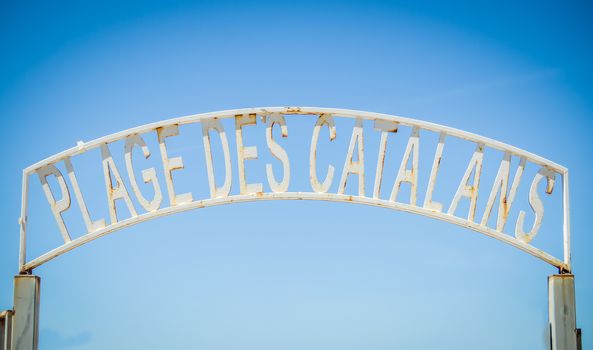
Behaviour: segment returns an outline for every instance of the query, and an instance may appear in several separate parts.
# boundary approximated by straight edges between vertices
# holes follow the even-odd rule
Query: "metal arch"
[[[317,200],[355,203],[389,208],[423,215],[462,226],[509,244],[557,267],[562,271],[570,271],[570,231],[568,185],[568,169],[539,156],[507,144],[468,132],[436,124],[404,117],[361,111],[341,109],[310,107],[262,107],[230,110],[186,116],[140,126],[102,137],[86,143],[80,142],[74,147],[38,162],[24,169],[23,174],[21,216],[19,220],[20,228],[20,242],[19,271],[24,272],[30,270],[68,251],[122,228],[158,217],[192,209],[231,203],[264,200]],[[29,175],[43,167],[99,147],[103,144],[120,140],[128,136],[153,131],[160,127],[198,123],[205,119],[216,118],[220,119],[231,118],[236,115],[249,114],[268,115],[274,113],[284,114],[315,115],[329,114],[342,117],[392,121],[402,125],[445,134],[459,138],[518,156],[563,176],[564,242],[564,260],[559,259],[516,238],[493,229],[455,216],[413,205],[387,200],[341,194],[306,192],[260,193],[227,196],[223,198],[211,198],[167,207],[128,218],[77,238],[30,261],[26,262],[26,235],[28,187]]]
[[[368,120],[380,119],[393,121],[405,126],[417,126],[421,129],[437,132],[443,132],[448,135],[458,137],[476,143],[482,143],[492,148],[502,151],[508,151],[514,155],[526,158],[534,163],[548,168],[561,174],[567,173],[567,168],[532,153],[504,143],[466,131],[429,122],[398,116],[362,111],[343,109],[312,107],[259,107],[255,108],[249,108],[228,110],[198,114],[174,118],[129,129],[93,140],[89,142],[80,142],[74,147],[49,157],[26,168],[23,172],[30,173],[46,165],[55,163],[67,157],[73,156],[98,147],[102,144],[116,141],[133,134],[139,134],[169,125],[180,125],[198,123],[204,119],[217,118],[221,119],[233,117],[238,114],[249,114],[253,113],[264,115],[273,113],[307,115],[313,115],[328,114],[352,118],[360,118]]]

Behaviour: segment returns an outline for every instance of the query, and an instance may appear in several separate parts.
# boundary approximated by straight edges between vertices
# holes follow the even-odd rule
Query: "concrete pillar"
[[[13,350],[38,350],[38,345],[39,304],[40,290],[40,277],[31,275],[16,275],[14,281],[14,310],[12,336],[12,342]]]
[[[570,274],[562,274],[558,275],[552,275],[548,277],[549,315],[550,330],[551,350],[577,350],[577,339],[576,316],[574,281],[574,275]]]

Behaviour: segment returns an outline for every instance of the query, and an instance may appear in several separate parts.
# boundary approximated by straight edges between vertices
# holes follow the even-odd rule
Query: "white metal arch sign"
[[[172,119],[127,130],[86,143],[79,142],[77,146],[25,168],[23,176],[20,271],[30,270],[61,254],[121,228],[157,217],[191,209],[236,202],[283,199],[341,201],[384,207],[424,215],[472,229],[521,249],[565,271],[570,271],[568,196],[568,170],[546,159],[506,144],[460,130],[408,118],[359,111],[310,107],[294,108],[271,107],[223,111]],[[196,198],[192,193],[176,194],[173,173],[184,167],[183,157],[168,153],[167,142],[179,134],[184,125],[201,123],[205,162],[210,194],[205,198]],[[30,261],[26,257],[28,186],[34,173],[40,181],[63,239],[64,244]],[[291,159],[281,144],[282,140],[274,139],[273,130],[278,128],[282,137],[288,137],[290,120],[286,116],[311,118],[315,121],[308,140],[303,140],[309,152],[309,186],[296,191],[288,191],[291,178]],[[102,163],[109,218],[94,220],[86,205],[72,158],[93,149],[99,149],[101,156],[97,161]],[[545,210],[542,197],[557,191],[556,178],[562,177],[564,216],[564,258],[558,258],[531,245],[542,224]],[[439,168],[447,159],[445,143],[452,138],[463,139],[473,150],[471,157],[465,162],[448,203],[442,203],[433,198],[433,193],[439,184]],[[265,137],[268,150],[282,165],[281,172],[274,173],[271,164],[265,164],[269,191],[265,191],[262,183],[249,183],[245,163],[255,159],[262,150],[246,145],[243,137],[244,129],[262,127],[261,138]],[[330,141],[337,137],[336,118],[354,118],[354,125],[348,130],[339,130],[340,136],[350,138],[348,150],[326,169],[319,169],[316,162],[321,129],[327,129]],[[410,128],[410,132],[395,180],[388,184],[383,180],[385,159],[391,153],[387,140],[402,127]],[[430,173],[425,193],[418,192],[419,154],[420,144],[426,133],[435,133],[438,137],[430,168],[421,170]],[[141,181],[135,174],[137,169],[133,156],[135,150],[145,157],[161,157],[163,173],[152,168],[141,170],[142,182],[153,188],[153,198],[145,198],[139,188]],[[514,230],[510,234],[503,232],[520,185],[528,186],[528,202],[531,207],[521,211],[514,219]],[[62,216],[76,202],[84,221],[87,231],[73,240]],[[218,134],[222,149],[223,166],[224,181],[216,184],[212,147],[214,133]],[[498,169],[494,183],[484,184],[480,179],[484,162],[496,162]],[[484,191],[481,187],[487,187],[488,200],[483,213],[476,212],[477,194]],[[225,118],[234,120],[235,147],[231,146],[230,138],[222,123]],[[149,150],[143,137],[149,133],[156,134],[159,150]],[[365,148],[365,138],[370,133],[376,133],[380,140],[376,149]],[[525,179],[523,173],[528,164],[535,164],[539,168],[532,178]],[[358,188],[352,193],[345,193],[347,180],[358,177]],[[125,156],[125,169],[118,169],[111,152]],[[118,200],[128,208],[129,216],[125,217],[115,211]],[[365,188],[365,176],[374,168],[373,188]],[[483,155],[488,148],[501,151],[499,157],[489,159]],[[375,164],[365,164],[365,154],[373,152],[378,156]],[[463,213],[456,209],[462,200],[469,201],[469,210]],[[231,189],[231,182],[236,166],[239,188]],[[403,184],[411,186],[407,198],[398,193]],[[498,213],[492,228],[488,224],[494,207]],[[114,149],[110,144],[121,140],[125,142],[123,149]],[[519,160],[511,178],[511,161],[514,157]],[[535,216],[530,224],[525,219],[527,209]],[[363,121],[372,121],[372,130],[364,130]],[[52,188],[47,180],[52,176],[58,185]],[[329,192],[330,186],[337,181],[338,187],[334,193]],[[231,163],[231,152],[236,152],[237,164]],[[59,162],[66,170],[65,174],[56,167]],[[541,181],[546,183],[543,193],[539,190]],[[166,186],[163,190],[159,184],[161,176]],[[129,181],[128,189],[124,177]]]
[[[554,349],[572,349],[575,344],[574,289],[570,260],[568,173],[566,168],[534,154],[494,140],[452,128],[403,117],[352,110],[310,107],[268,107],[231,110],[187,116],[137,127],[84,143],[32,165],[24,170],[20,224],[19,276],[15,278],[15,309],[0,315],[0,322],[14,315],[12,337],[17,349],[36,349],[39,278],[29,275],[34,268],[68,251],[122,228],[154,218],[182,211],[229,203],[268,200],[318,200],[364,204],[419,214],[468,228],[516,247],[558,268],[562,275],[550,276],[550,326]],[[30,187],[33,181],[39,181],[57,225],[56,235],[61,235],[61,244],[31,259],[27,255]],[[76,158],[92,149],[95,154],[93,162],[102,170],[94,184],[104,192],[106,215],[101,218],[90,207]],[[561,258],[532,244],[547,218],[548,196],[559,197],[560,204],[550,208],[557,211],[561,228],[555,231],[563,245]],[[174,177],[190,169],[182,170],[189,157],[200,157],[207,190],[202,194],[177,190]],[[191,149],[198,143],[203,150],[184,157],[176,149],[169,147],[192,124],[200,130]],[[285,144],[298,137],[297,144],[306,161],[298,167]],[[260,172],[266,175],[256,181],[248,169],[265,153],[269,160]],[[71,226],[63,216],[80,215],[83,232],[71,232]],[[293,136],[296,121],[309,120],[308,129]],[[343,153],[327,150],[338,138],[344,142]],[[456,175],[443,176],[443,166],[454,167]],[[246,133],[260,137],[259,146],[246,137]],[[488,167],[494,175],[486,178],[483,171]],[[399,152],[395,152],[394,139],[400,140]],[[156,161],[158,166],[146,166],[146,160]],[[484,204],[478,207],[478,193]],[[320,155],[326,156],[324,165]],[[157,140],[151,146],[149,139]]]

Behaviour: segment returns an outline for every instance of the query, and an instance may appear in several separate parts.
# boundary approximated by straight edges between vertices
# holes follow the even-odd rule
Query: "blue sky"
[[[407,116],[463,129],[523,148],[570,168],[574,268],[577,288],[577,320],[588,348],[593,330],[593,287],[593,240],[588,232],[592,175],[593,49],[591,45],[593,7],[587,3],[495,2],[298,2],[106,2],[4,3],[0,6],[0,116],[4,126],[0,131],[3,146],[0,277],[0,310],[12,307],[12,277],[17,271],[21,170],[30,164],[75,145],[77,140],[89,140],[131,127],[178,116],[240,107],[302,105],[358,109]],[[40,349],[168,348],[243,349],[476,349],[545,349],[547,334],[547,276],[555,272],[554,268],[511,247],[459,227],[418,216],[369,207],[333,203],[269,202],[223,206],[179,214],[125,229],[65,255],[35,270],[42,279]],[[47,214],[35,224],[40,242],[59,237],[58,228]],[[32,198],[41,213],[48,206],[40,190]],[[99,196],[104,187],[100,183],[91,195]]]

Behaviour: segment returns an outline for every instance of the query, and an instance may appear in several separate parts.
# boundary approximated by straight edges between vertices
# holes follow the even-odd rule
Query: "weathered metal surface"
[[[216,198],[225,197],[229,195],[231,188],[231,172],[232,170],[230,158],[230,152],[228,140],[226,133],[219,120],[215,118],[210,119],[205,119],[201,122],[202,126],[203,139],[209,184],[211,198]],[[220,187],[216,187],[211,147],[210,130],[215,130],[218,134],[221,140],[221,142],[225,167],[225,177],[224,184]]]
[[[358,111],[310,107],[271,107],[233,110],[182,117],[127,130],[86,143],[81,142],[75,147],[26,168],[23,175],[23,198],[21,218],[21,238],[20,271],[27,271],[83,244],[127,226],[161,216],[192,209],[230,203],[263,200],[319,200],[355,203],[389,208],[423,215],[466,227],[514,246],[565,271],[570,271],[570,232],[568,202],[568,172],[566,168],[536,155],[488,138],[451,128],[408,118]],[[170,156],[165,139],[179,135],[181,125],[201,123],[210,198],[193,198],[192,193],[176,194],[172,173],[184,168],[182,156]],[[26,261],[26,233],[29,174],[39,175],[47,199],[65,243],[39,257]],[[288,191],[291,178],[289,154],[273,136],[273,127],[280,128],[282,138],[288,137],[287,114],[317,119],[312,131],[309,152],[309,190]],[[93,221],[84,201],[70,158],[92,149],[101,149],[105,186],[108,199],[110,223],[106,224],[104,219]],[[539,231],[544,212],[541,197],[553,192],[556,176],[562,176],[564,227],[564,258],[560,259],[531,245],[531,241]],[[448,208],[432,198],[438,182],[439,169],[446,149],[445,141],[455,137],[467,141],[476,148]],[[337,133],[335,120],[338,116],[354,119],[347,154],[330,163],[343,165],[336,193],[328,192],[334,181],[335,169],[333,164],[320,172],[317,166],[318,143],[321,131],[327,127],[330,142],[336,138]],[[258,148],[254,145],[245,145],[243,134],[245,128],[257,128],[259,117],[265,126],[265,140],[269,153],[282,163],[282,172],[274,173],[271,164],[264,165],[269,193],[264,192],[264,183],[253,181],[246,172],[245,164],[258,158]],[[141,171],[143,182],[153,187],[155,197],[148,199],[143,197],[134,174],[133,147],[141,148],[145,159],[153,156],[141,135],[152,132],[157,134],[164,174],[158,175],[154,167]],[[520,182],[524,181],[524,169],[527,163],[534,164],[540,168],[531,183],[528,200],[535,218],[530,228],[525,223],[525,212],[521,211],[516,219],[514,235],[503,232]],[[383,180],[388,135],[393,135],[402,127],[408,127],[412,130],[394,181],[386,187]],[[485,211],[478,216],[476,206],[486,147],[503,152],[495,181],[491,188]],[[380,134],[377,161],[372,195],[365,190],[365,153],[369,151],[365,146],[364,120],[374,121],[373,129]],[[435,132],[438,137],[426,192],[419,194],[418,183],[420,141],[426,132]],[[61,215],[71,207],[71,192],[82,213],[87,232],[72,239]],[[231,194],[232,169],[228,136],[220,120],[234,119],[239,191]],[[119,140],[125,140],[124,157],[132,193],[128,192],[124,181],[111,155],[110,144]],[[225,175],[223,184],[216,184],[210,133],[216,133],[220,138]],[[164,204],[158,178],[163,175],[170,206]],[[346,193],[347,180],[357,177],[358,187],[354,194]],[[510,166],[512,158],[520,160],[512,182],[510,180]],[[55,165],[64,161],[71,187]],[[461,200],[469,201],[468,213],[456,214]],[[498,212],[495,227],[487,226],[490,216],[495,205]],[[399,194],[402,183],[411,186],[409,199]],[[123,201],[128,210],[124,213],[116,213],[116,201]],[[58,185],[52,190],[47,182],[49,175],[56,178]],[[538,185],[545,180],[547,185],[544,193],[538,193]],[[390,192],[382,194],[381,188],[389,188]],[[423,202],[418,199],[419,195],[424,195]],[[140,205],[135,207],[132,198]]]
[[[338,194],[344,194],[348,177],[351,173],[358,176],[358,196],[365,196],[365,183],[364,160],[364,149],[363,128],[361,119],[356,119],[356,123],[353,129],[350,142],[347,153],[338,189]],[[357,160],[353,162],[353,158],[355,147],[357,150]]]
[[[168,154],[166,146],[165,139],[179,134],[179,126],[175,124],[165,126],[156,128],[164,171],[165,180],[170,202],[173,206],[183,203],[192,202],[192,193],[176,194],[173,181],[172,172],[175,170],[179,170],[184,168],[183,161],[181,156],[172,158]]]
[[[11,340],[12,334],[12,330],[13,310],[6,310],[1,312],[0,313],[0,350],[12,350],[11,344],[12,344]]]
[[[375,130],[381,132],[380,141],[377,164],[375,174],[376,174],[374,183],[373,198],[378,199],[380,198],[380,194],[382,182],[383,171],[386,154],[388,133],[396,133],[398,130],[398,123],[392,121],[380,120],[379,119],[374,121],[374,126]]]
[[[254,113],[247,113],[243,114],[239,114],[235,115],[235,123],[236,145],[238,161],[239,185],[241,195],[245,195],[259,193],[263,191],[263,183],[247,183],[245,168],[245,161],[259,158],[258,157],[257,146],[245,146],[243,140],[243,128],[250,125],[255,125],[257,121],[257,115]]]
[[[438,202],[434,202],[432,199],[438,173],[442,157],[446,135],[445,133],[440,133],[439,140],[437,145],[429,179],[428,187],[423,206],[425,209],[432,210],[438,212],[442,211],[443,204]],[[484,222],[482,225],[486,226]]]
[[[335,169],[332,165],[328,165],[328,168],[326,176],[322,183],[319,182],[317,175],[317,165],[316,161],[317,157],[317,149],[320,130],[322,126],[327,125],[329,132],[329,140],[332,141],[336,138],[336,132],[335,123],[331,114],[327,113],[322,113],[317,120],[313,130],[310,151],[310,180],[312,188],[315,193],[324,193],[328,191],[332,181]]]
[[[153,198],[150,202],[143,196],[138,186],[134,172],[133,163],[132,161],[133,147],[137,145],[141,147],[144,156],[147,160],[151,155],[146,144],[140,135],[133,135],[126,138],[125,151],[125,159],[126,167],[134,194],[142,207],[148,212],[150,212],[158,209],[162,202],[162,194],[158,180],[155,168],[151,168],[143,170],[142,173],[143,182],[147,184],[151,184],[155,193]]]
[[[390,201],[397,201],[397,197],[400,189],[401,184],[405,182],[409,183],[411,187],[410,192],[410,204],[415,206],[417,201],[418,173],[419,149],[420,145],[419,140],[419,129],[416,125],[413,129],[407,145],[404,154],[390,197]],[[407,169],[407,165],[410,159],[412,155],[412,170]]]
[[[510,165],[511,157],[510,153],[505,152],[503,159],[501,162],[492,190],[489,196],[485,211],[481,223],[482,225],[486,225],[490,216],[497,194],[499,197],[499,203],[496,229],[502,232],[507,222],[509,213],[525,168],[526,160],[522,158],[515,174],[509,193],[507,193],[509,177],[510,177]]]
[[[577,350],[578,341],[576,323],[576,312],[574,282],[574,276],[569,274],[562,274],[549,276],[548,281],[549,307],[550,337],[552,350]]]
[[[31,275],[16,275],[14,281],[14,313],[12,329],[12,342],[13,350],[37,350],[38,340],[39,310],[40,277]]]
[[[269,116],[264,116],[263,120],[266,125],[266,142],[272,155],[277,159],[281,161],[283,168],[283,177],[281,183],[277,182],[273,172],[272,164],[266,164],[266,173],[268,181],[272,191],[276,193],[286,192],[290,181],[290,163],[286,150],[277,143],[273,138],[272,130],[274,125],[279,125],[281,129],[281,136],[284,138],[288,137],[288,130],[284,116],[278,113],[274,113]],[[228,170],[226,175],[230,177],[230,170]]]
[[[448,211],[448,215],[455,215],[458,204],[463,197],[470,199],[470,206],[467,219],[470,222],[474,222],[474,220],[477,202],[478,189],[479,187],[482,169],[484,145],[483,143],[478,143],[457,190]],[[472,184],[468,185],[472,173],[474,174]]]

